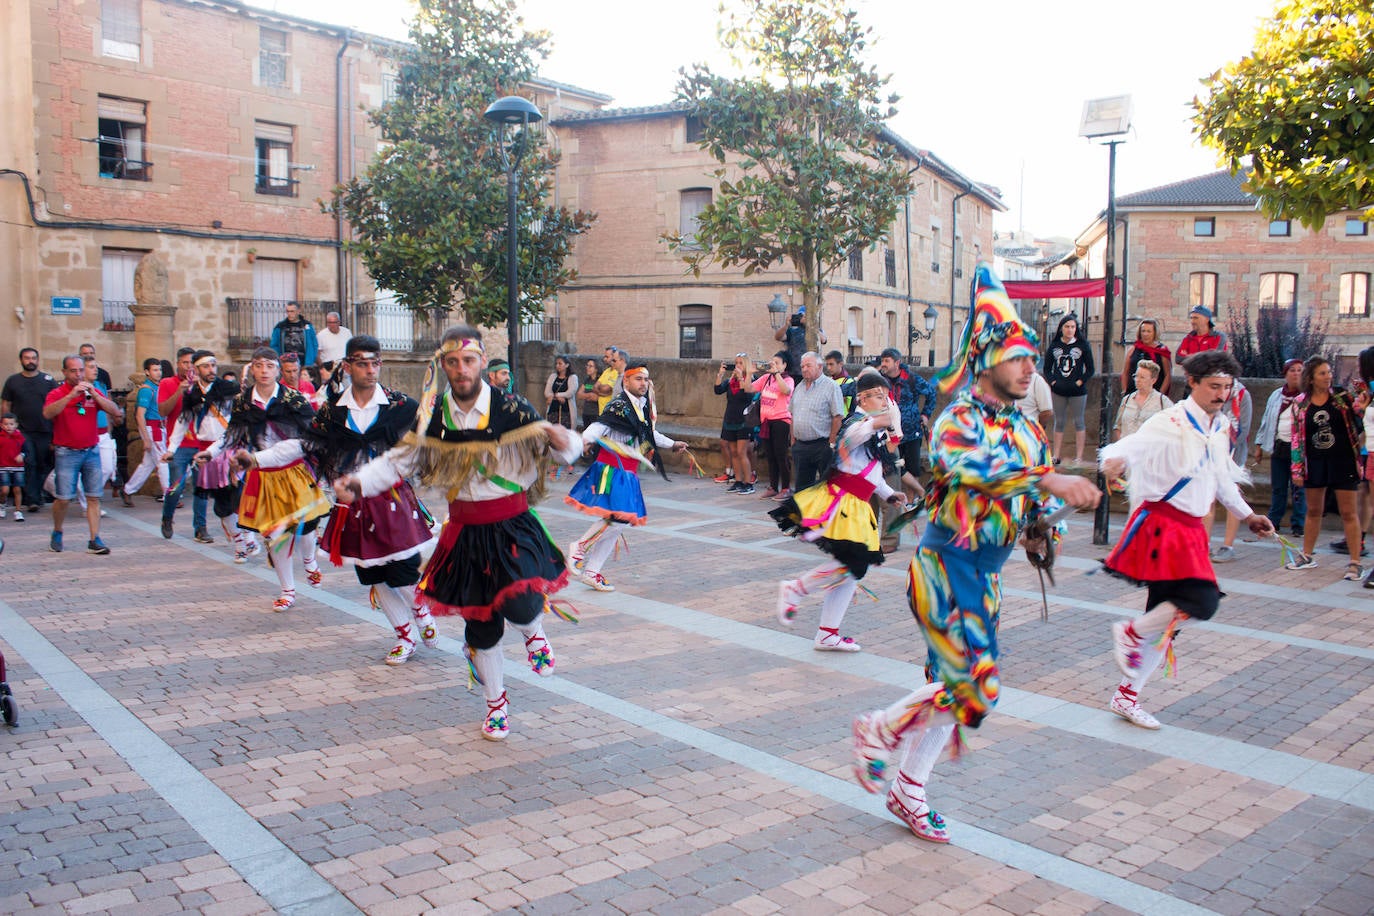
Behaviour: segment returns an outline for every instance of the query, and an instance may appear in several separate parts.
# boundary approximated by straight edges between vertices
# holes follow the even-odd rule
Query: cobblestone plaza
[[[1036,575],[1017,553],[1003,577],[1003,698],[962,759],[938,765],[929,793],[955,837],[949,848],[921,843],[848,778],[851,715],[890,701],[920,681],[924,647],[902,594],[911,544],[864,580],[878,600],[859,596],[844,629],[865,647],[856,655],[813,652],[814,604],[803,605],[793,630],[774,622],[775,582],[815,563],[815,549],[779,536],[761,501],[678,475],[669,483],[644,477],[651,518],[604,571],[619,590],[601,595],[574,581],[564,593],[581,615],[578,626],[549,618],[558,674],[537,679],[507,636],[512,732],[500,745],[480,738],[481,692],[469,690],[459,622],[443,620],[444,640],[397,669],[382,665],[392,632],[350,570],[333,570],[287,614],[270,612],[276,579],[261,561],[236,568],[229,547],[160,538],[154,504],[111,509],[103,531],[110,557],[47,553],[48,515],[1,523],[0,637],[22,722],[0,736],[0,912],[89,913],[620,913],[1371,913],[1374,902],[1374,594],[1340,578],[1345,562],[1325,552],[1316,571],[1284,572],[1276,544],[1238,544],[1238,561],[1217,568],[1227,595],[1215,620],[1186,629],[1178,642],[1178,678],[1156,677],[1143,701],[1165,728],[1143,732],[1105,710],[1118,676],[1110,655],[1109,624],[1141,611],[1145,593],[1092,571],[1105,549],[1090,545],[1091,519],[1073,520],[1044,624]],[[538,512],[562,545],[585,528],[586,518],[561,505],[566,478]]]

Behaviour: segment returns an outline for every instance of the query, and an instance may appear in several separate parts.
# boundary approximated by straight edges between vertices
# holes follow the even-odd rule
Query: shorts
[[[4,488],[13,487],[23,488],[25,484],[25,474],[23,468],[8,468],[4,469],[0,469],[0,496],[2,496]]]
[[[723,424],[720,433],[720,439],[727,442],[746,441],[750,439],[752,430],[741,425],[729,424]]]
[[[103,491],[103,476],[99,446],[83,449],[77,449],[55,446],[55,498],[63,500],[76,499],[78,478],[81,483],[83,491],[88,498],[99,498]]]
[[[1336,490],[1353,491],[1357,489],[1360,479],[1359,469],[1352,457],[1341,456],[1345,460],[1310,460],[1307,465],[1303,486],[1308,489],[1316,489],[1323,488]]]
[[[1193,619],[1203,621],[1210,620],[1218,609],[1220,599],[1223,595],[1216,583],[1194,578],[1148,582],[1146,609],[1150,610],[1162,603],[1169,602]]]

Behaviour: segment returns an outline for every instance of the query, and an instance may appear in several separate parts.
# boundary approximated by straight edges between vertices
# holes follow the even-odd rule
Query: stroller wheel
[[[0,711],[3,715],[3,719],[5,724],[10,727],[15,727],[18,723],[18,707],[16,702],[12,695],[5,693],[0,699]]]

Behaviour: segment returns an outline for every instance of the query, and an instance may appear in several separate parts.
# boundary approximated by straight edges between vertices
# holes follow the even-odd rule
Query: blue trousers
[[[1306,497],[1304,488],[1293,485],[1291,474],[1291,446],[1281,443],[1274,451],[1271,458],[1271,505],[1267,516],[1277,529],[1288,507],[1290,491],[1292,495],[1292,517],[1291,531],[1296,534],[1303,534],[1306,512]]]
[[[194,493],[194,469],[188,470],[198,449],[194,447],[180,446],[171,458],[169,476],[174,489],[165,495],[162,510],[162,521],[172,521],[183,491],[189,482]],[[207,511],[208,497],[201,495],[193,495],[193,525],[195,530],[205,529],[207,525]]]

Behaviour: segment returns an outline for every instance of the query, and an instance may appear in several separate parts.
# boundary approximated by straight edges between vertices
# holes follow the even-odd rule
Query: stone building
[[[7,27],[0,41],[0,113],[11,128],[0,135],[0,288],[5,304],[0,320],[6,351],[36,345],[49,359],[91,340],[119,380],[146,356],[168,357],[176,345],[191,344],[240,351],[267,337],[290,300],[321,327],[325,311],[338,308],[351,329],[376,333],[392,350],[424,349],[431,331],[375,290],[360,262],[339,247],[349,228],[318,204],[335,184],[355,175],[377,151],[377,137],[362,108],[380,105],[395,88],[394,41],[220,0],[1,0]],[[145,308],[134,303],[134,268],[147,253],[156,253],[170,277],[168,302]],[[609,102],[608,97],[542,81],[529,87],[539,105],[552,113]]]
[[[643,356],[723,358],[743,351],[756,358],[777,351],[767,305],[779,295],[791,310],[803,302],[795,273],[783,267],[752,276],[711,266],[694,278],[661,238],[666,231],[691,236],[696,215],[712,198],[717,162],[697,145],[698,124],[683,108],[669,104],[634,109],[592,109],[552,119],[550,130],[563,154],[558,180],[561,203],[598,212],[595,228],[578,242],[575,258],[580,277],[560,293],[558,307],[564,337],[593,352],[612,342]],[[947,356],[951,337],[950,302],[954,302],[959,323],[968,292],[963,279],[980,258],[992,256],[992,212],[1005,209],[996,190],[969,179],[931,153],[888,133],[914,171],[913,187],[888,238],[869,249],[854,252],[824,295],[822,328],[832,347],[855,361],[891,346],[927,359],[932,344],[939,360]],[[924,330],[923,312],[933,305],[939,314],[934,341],[908,345],[908,330]]]
[[[355,332],[373,332],[397,355],[426,353],[434,331],[375,289],[360,262],[340,248],[349,226],[318,206],[332,186],[360,172],[377,150],[377,137],[363,109],[381,104],[395,88],[394,41],[220,0],[0,0],[7,27],[0,39],[0,115],[15,128],[0,134],[0,340],[8,351],[36,345],[47,362],[89,340],[120,381],[147,356],[168,357],[179,345],[203,345],[243,356],[295,302],[318,326],[333,308]],[[745,279],[740,271],[708,271],[697,281],[660,239],[662,231],[686,227],[711,192],[713,162],[696,145],[686,113],[672,106],[608,111],[605,95],[538,78],[525,89],[544,115],[549,142],[563,153],[553,192],[558,203],[598,211],[600,219],[573,251],[580,278],[545,307],[550,319],[528,336],[563,340],[592,353],[613,340],[638,355],[666,357],[772,353],[776,348],[766,306],[777,295],[791,307],[802,302],[793,274],[783,269]],[[858,252],[828,292],[823,319],[830,345],[856,360],[889,346],[943,360],[960,322],[972,265],[992,252],[992,213],[1002,208],[998,193],[895,135],[888,136],[915,169],[914,187],[888,239]],[[151,253],[169,278],[165,302],[136,302],[134,270]],[[924,310],[938,311],[935,338],[908,348],[908,328],[924,329]]]
[[[1233,316],[1248,314],[1253,327],[1261,309],[1278,309],[1298,318],[1309,315],[1326,321],[1328,343],[1340,357],[1339,377],[1349,374],[1355,354],[1374,343],[1374,324],[1370,317],[1370,276],[1374,269],[1374,242],[1369,225],[1352,213],[1333,214],[1319,230],[1309,230],[1294,220],[1272,220],[1258,208],[1258,199],[1241,189],[1241,178],[1221,171],[1118,197],[1115,205],[1118,219],[1116,269],[1126,282],[1115,316],[1157,317],[1164,323],[1163,340],[1173,349],[1188,330],[1187,312],[1195,304],[1212,309],[1218,327],[1227,331]],[[1103,213],[1077,237],[1082,275],[1104,277],[1106,219]],[[1126,338],[1134,339],[1134,323],[1127,321]]]

